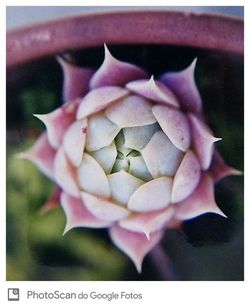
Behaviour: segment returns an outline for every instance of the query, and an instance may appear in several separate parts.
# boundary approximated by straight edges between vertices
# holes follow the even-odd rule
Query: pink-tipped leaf
[[[171,206],[166,209],[144,213],[134,213],[119,222],[119,224],[121,227],[131,231],[136,232],[144,233],[149,240],[150,238],[151,233],[160,230],[166,226],[173,216],[175,211],[175,206]]]
[[[114,58],[109,51],[106,45],[104,45],[105,52],[105,56],[104,61],[100,68],[94,74],[90,81],[90,89],[92,89],[110,85],[124,86],[128,82],[131,80],[145,78],[147,75],[142,69],[136,66],[126,62],[120,61]]]
[[[129,90],[146,98],[158,103],[162,103],[176,108],[179,108],[179,103],[174,93],[160,81],[155,81],[153,76],[148,80],[137,80],[129,82],[126,86]]]
[[[48,139],[52,147],[56,149],[61,145],[64,134],[68,127],[72,124],[75,119],[75,114],[77,109],[80,102],[79,98],[74,100],[69,102],[65,104],[61,107],[57,109],[50,113],[42,115],[36,114],[34,116],[41,120],[45,125],[47,129]]]
[[[201,169],[205,171],[206,170],[208,169],[211,163],[212,158],[214,151],[214,143],[220,140],[221,140],[221,138],[217,138],[213,136],[211,131],[205,123],[194,115],[192,114],[187,115],[189,116],[190,121],[192,130],[193,144],[194,150],[198,157],[201,165]]]
[[[185,220],[194,218],[200,215],[207,213],[214,213],[226,217],[226,216],[217,205],[215,201],[214,194],[214,182],[211,176],[207,173],[203,173],[199,184],[195,191],[185,200],[175,205],[176,207],[176,218],[181,220]]]
[[[39,212],[42,214],[46,213],[53,209],[54,208],[58,207],[60,203],[60,198],[62,191],[60,187],[56,186],[56,187],[51,196],[41,208],[40,208]]]
[[[73,228],[78,227],[79,227],[101,228],[110,226],[110,223],[94,216],[85,206],[81,199],[73,197],[64,192],[61,195],[60,199],[61,205],[65,213],[66,217],[66,223],[63,235],[64,234]]]
[[[64,101],[72,100],[73,99],[77,97],[81,97],[87,93],[88,89],[89,82],[94,72],[92,69],[85,68],[76,66],[66,61],[62,58],[61,57],[57,57],[57,59],[62,68],[64,77],[63,92],[63,97]]]
[[[195,59],[187,68],[181,71],[177,72],[166,73],[161,76],[160,80],[173,91],[178,98],[181,105],[184,110],[193,112],[198,113],[202,110],[202,104],[201,97],[197,88],[194,75],[197,59]]]
[[[26,159],[30,160],[32,162],[47,176],[53,179],[54,177],[53,170],[53,166],[56,153],[55,149],[51,147],[46,133],[43,133],[37,140],[31,148],[24,152],[18,154],[16,158]]]
[[[210,169],[210,172],[215,182],[217,182],[221,180],[222,178],[233,175],[242,175],[242,171],[236,169],[232,167],[227,165],[218,151],[215,151],[213,157]]]
[[[162,237],[163,232],[157,231],[151,234],[150,239],[148,239],[144,234],[140,233],[132,232],[124,229],[117,225],[114,225],[110,230],[110,235],[112,240],[116,246],[120,248],[123,252],[129,256],[135,265],[139,273],[141,272],[143,259],[146,255],[154,246],[158,244]]]

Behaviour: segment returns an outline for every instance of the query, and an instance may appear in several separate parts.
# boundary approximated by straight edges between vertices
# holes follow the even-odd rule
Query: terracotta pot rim
[[[66,50],[70,50],[100,46],[104,43],[112,45],[129,44],[154,44],[173,45],[185,47],[194,47],[212,50],[231,52],[238,54],[243,55],[244,51],[244,22],[241,18],[217,14],[206,14],[191,12],[169,11],[150,10],[142,11],[119,10],[111,12],[107,11],[68,16],[11,30],[7,32],[7,67],[11,67],[46,56],[55,54]]]

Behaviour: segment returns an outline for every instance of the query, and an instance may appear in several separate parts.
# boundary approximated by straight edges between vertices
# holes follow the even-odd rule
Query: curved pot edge
[[[193,47],[237,53],[243,55],[244,51],[244,23],[241,19],[218,15],[175,12],[143,11],[121,11],[117,12],[106,12],[66,17],[51,21],[11,31],[7,33],[7,68],[12,67],[47,55],[51,55],[68,50],[100,46],[104,43],[111,44],[166,44]]]

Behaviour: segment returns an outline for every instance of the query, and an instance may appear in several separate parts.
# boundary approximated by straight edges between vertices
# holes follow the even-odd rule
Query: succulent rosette
[[[47,115],[34,115],[45,124],[47,131],[41,135],[32,148],[21,154],[22,157],[29,159],[46,175],[54,181],[58,187],[57,194],[66,217],[65,233],[75,227],[108,228],[112,242],[130,257],[140,273],[143,258],[161,239],[165,230],[179,225],[185,220],[210,212],[225,216],[215,202],[214,193],[215,182],[226,176],[239,172],[228,166],[214,148],[214,143],[221,139],[213,136],[211,129],[206,124],[202,110],[202,100],[196,85],[194,75],[196,60],[187,68],[182,71],[165,73],[156,80],[148,75],[144,70],[134,65],[119,61],[113,57],[105,45],[105,60],[97,71],[75,66],[59,58],[64,74],[64,105]]]

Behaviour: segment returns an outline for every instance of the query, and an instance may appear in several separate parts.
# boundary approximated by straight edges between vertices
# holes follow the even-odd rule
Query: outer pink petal
[[[77,119],[80,119],[102,110],[119,99],[123,98],[124,97],[129,94],[129,93],[130,92],[123,88],[116,86],[103,86],[105,87],[98,88],[93,90],[86,95],[81,102],[77,112]]]
[[[148,80],[144,80],[146,79],[133,81],[128,83],[126,86],[129,90],[156,102],[166,104],[173,107],[179,108],[179,103],[176,97],[173,92],[162,83],[154,80],[153,76]]]
[[[152,109],[152,111],[159,124],[164,132],[175,146],[182,151],[186,151],[190,147],[191,139],[191,135],[190,130],[189,123],[186,116],[179,110],[167,106],[159,105],[155,105]]]
[[[191,65],[184,70],[179,72],[175,72],[163,74],[160,79],[165,84],[174,92],[180,101],[181,105],[184,110],[194,112],[200,112],[202,107],[202,103],[200,95],[195,82],[194,74],[197,58],[191,64]]]
[[[78,67],[66,61],[63,58],[59,57],[57,59],[61,66],[63,71],[64,76],[63,95],[64,101],[67,101],[73,99],[77,97],[81,97],[85,95],[88,90],[89,81],[92,76],[94,72],[94,70],[89,69],[81,67]]]
[[[141,268],[143,260],[146,254],[161,240],[163,233],[164,232],[160,231],[154,232],[151,236],[149,241],[144,234],[129,231],[122,228],[115,224],[110,230],[110,235],[113,242],[118,247],[131,258],[135,265],[139,273],[141,272]]]
[[[189,116],[190,121],[192,130],[193,142],[194,149],[200,161],[202,170],[206,170],[209,168],[212,158],[214,150],[214,142],[221,140],[221,138],[217,138],[213,136],[211,131],[204,122],[203,122],[195,116],[192,114],[187,115]]]
[[[101,228],[110,226],[110,223],[97,218],[91,214],[85,206],[80,199],[71,196],[65,193],[62,193],[61,196],[60,201],[65,213],[67,221],[66,220],[66,224],[63,235],[64,234],[73,228],[78,227],[79,227]]]
[[[175,175],[173,182],[172,194],[171,199],[172,202],[175,203],[182,201],[192,193],[197,186],[199,182],[201,173],[200,168],[200,164],[197,158],[194,153],[190,150],[185,154],[185,155]]]
[[[44,132],[30,149],[22,153],[18,154],[17,158],[27,159],[33,162],[44,174],[53,179],[54,175],[53,174],[53,166],[56,153],[56,152],[51,146],[48,140],[46,132],[45,134]]]
[[[150,238],[150,234],[155,231],[159,230],[166,226],[173,216],[175,212],[175,206],[171,206],[166,209],[162,210],[154,211],[147,213],[133,214],[123,220],[120,221],[119,224],[121,227],[131,231],[142,233],[144,233],[149,240]]]
[[[226,217],[224,213],[220,210],[215,201],[214,196],[214,183],[212,177],[208,173],[204,173],[198,186],[194,192],[188,198],[181,202],[176,205],[176,218],[181,220],[185,220],[193,218],[206,213],[215,213],[220,215]]]
[[[53,171],[56,183],[62,188],[62,190],[74,197],[79,197],[79,189],[77,184],[75,170],[71,164],[70,163],[62,147],[57,151],[54,162]]]
[[[57,185],[53,193],[47,202],[41,207],[40,212],[42,214],[43,214],[58,206],[59,206],[60,202],[60,196],[62,191]]]
[[[241,171],[227,165],[221,156],[218,152],[219,151],[215,151],[212,161],[210,169],[210,172],[215,182],[217,182],[223,178],[227,176],[234,175],[242,175],[242,173]]]
[[[147,75],[143,70],[136,66],[125,62],[119,61],[112,56],[109,51],[106,45],[104,45],[105,51],[105,56],[104,61],[100,68],[96,72],[90,81],[90,89],[92,89],[104,86],[111,85],[124,86],[128,81],[143,78],[145,78]]]
[[[62,142],[62,139],[65,132],[69,126],[75,119],[75,117],[76,111],[80,102],[80,99],[76,99],[74,100],[69,102],[65,104],[61,107],[57,109],[50,113],[43,115],[34,115],[44,123],[47,129],[48,137],[48,139],[52,147],[56,149],[59,147]]]

